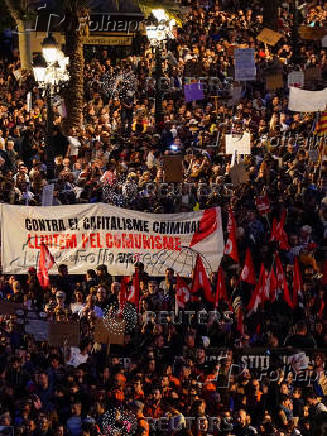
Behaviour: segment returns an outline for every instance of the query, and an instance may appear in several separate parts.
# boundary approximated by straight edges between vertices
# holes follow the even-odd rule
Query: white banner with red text
[[[134,271],[134,263],[143,262],[146,272],[152,276],[164,276],[166,268],[170,267],[182,277],[190,277],[198,253],[202,256],[203,262],[209,273],[217,270],[221,260],[224,247],[220,208],[213,208],[203,211],[165,215],[159,215],[123,209],[101,203],[51,207],[37,207],[2,205],[1,210],[1,260],[3,272],[11,274],[26,274],[29,267],[37,267],[40,248],[42,244],[47,246],[56,263],[49,272],[53,274],[57,273],[57,266],[62,263],[67,264],[69,274],[84,274],[89,269],[101,264],[107,265],[108,272],[114,276],[130,276]]]

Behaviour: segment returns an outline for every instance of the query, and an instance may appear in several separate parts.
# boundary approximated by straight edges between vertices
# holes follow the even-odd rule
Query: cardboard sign
[[[249,179],[249,176],[243,163],[239,163],[241,164],[237,164],[230,169],[230,174],[232,181],[233,186],[237,186],[243,183],[247,183]]]
[[[95,341],[102,344],[123,345],[124,343],[124,334],[120,334],[114,329],[111,330],[106,327],[102,318],[97,318],[96,320],[94,338]],[[121,319],[121,326],[117,330],[121,331],[125,331],[125,321]]]
[[[48,321],[36,320],[29,320],[25,326],[25,333],[29,335],[33,336],[34,340],[37,341],[48,341],[48,334],[49,326]]]
[[[294,87],[303,88],[304,84],[304,75],[303,71],[293,71],[288,74],[288,87]]]
[[[23,303],[19,303],[4,301],[0,301],[0,314],[3,315],[7,315],[16,314],[14,313],[18,310],[22,310],[24,307]]]
[[[321,40],[326,34],[327,36],[327,28],[315,28],[304,26],[300,26],[299,30],[299,34],[300,38],[304,39],[315,40]]]
[[[282,37],[283,36],[279,33],[273,31],[273,30],[266,28],[264,28],[259,34],[257,37],[258,40],[266,44],[270,45],[274,45],[278,43],[278,42]]]
[[[49,328],[48,341],[50,346],[63,346],[67,340],[67,345],[72,346],[79,346],[80,342],[80,323],[71,321],[59,321],[61,322],[53,321],[49,321]]]
[[[321,68],[317,67],[310,67],[305,70],[304,75],[305,82],[309,82],[321,80],[322,77],[321,72]]]
[[[269,90],[274,90],[279,88],[283,88],[284,85],[283,76],[281,73],[276,73],[278,74],[270,74],[266,76],[266,89]]]
[[[173,155],[169,156],[164,156],[163,158],[163,162],[164,182],[167,183],[182,183],[183,181],[184,175],[183,160],[183,156],[177,155],[173,156]]]

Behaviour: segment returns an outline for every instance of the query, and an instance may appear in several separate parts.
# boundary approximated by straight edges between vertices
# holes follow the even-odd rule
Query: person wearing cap
[[[106,265],[102,264],[100,265],[98,265],[96,269],[96,282],[98,286],[100,285],[104,286],[109,289],[111,285],[112,279],[111,275],[107,272],[107,268]]]

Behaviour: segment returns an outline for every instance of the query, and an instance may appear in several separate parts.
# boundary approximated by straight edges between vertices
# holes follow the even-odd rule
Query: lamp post
[[[293,67],[298,67],[301,59],[300,60],[300,55],[299,34],[299,0],[294,0],[293,7],[294,7],[293,16],[292,39],[292,61]]]
[[[69,78],[67,67],[70,58],[64,56],[63,52],[59,48],[56,39],[50,34],[43,40],[42,47],[42,56],[40,56],[34,64],[33,69],[34,77],[39,87],[43,89],[47,102],[47,136],[46,143],[47,165],[47,171],[48,179],[54,179],[54,160],[53,137],[54,118],[53,111],[53,99],[54,95],[62,85],[68,82]]]

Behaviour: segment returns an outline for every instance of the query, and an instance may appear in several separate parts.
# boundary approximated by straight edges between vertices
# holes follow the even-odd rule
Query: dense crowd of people
[[[43,186],[54,183],[53,206],[100,202],[135,210],[162,213],[199,210],[220,205],[225,239],[230,210],[234,212],[237,228],[238,264],[226,254],[221,261],[226,280],[226,298],[215,307],[200,290],[187,304],[181,317],[175,314],[176,273],[166,268],[165,278],[151,277],[138,262],[135,266],[140,288],[139,307],[128,302],[124,309],[135,320],[126,327],[123,345],[100,344],[94,339],[96,321],[112,310],[119,312],[122,277],[113,277],[105,264],[89,270],[82,276],[72,276],[64,264],[58,266],[58,274],[50,277],[49,289],[41,288],[34,268],[29,269],[27,277],[1,275],[0,281],[1,302],[24,303],[24,316],[31,312],[42,320],[80,320],[81,333],[79,348],[53,347],[25,332],[21,314],[0,315],[0,431],[10,435],[13,430],[22,436],[165,435],[306,436],[323,435],[327,424],[327,380],[325,370],[327,331],[326,287],[327,283],[327,157],[325,136],[320,128],[317,114],[288,111],[288,73],[295,68],[292,38],[294,19],[294,2],[285,0],[278,10],[276,27],[282,36],[274,46],[260,42],[257,37],[264,26],[262,1],[234,1],[209,0],[201,6],[189,3],[189,11],[161,51],[162,69],[161,88],[163,119],[159,124],[155,121],[156,84],[156,54],[146,37],[140,37],[137,55],[119,61],[109,58],[105,49],[95,58],[85,60],[83,127],[63,132],[63,108],[54,106],[55,124],[53,135],[54,165],[49,172],[46,141],[47,108],[44,96],[30,75],[19,76],[19,54],[16,50],[0,60],[0,200],[9,204],[41,206]],[[251,252],[257,278],[262,261],[268,271],[276,262],[276,252],[283,267],[288,288],[292,292],[297,258],[302,279],[297,305],[290,307],[278,282],[275,301],[266,301],[255,310],[247,311],[255,288],[242,280],[241,273],[247,248]],[[324,88],[327,75],[326,49],[316,40],[298,39],[297,67],[307,73],[305,87],[314,90]],[[233,183],[231,155],[225,154],[225,134],[251,133],[251,154],[240,158],[248,176],[242,183]],[[234,51],[238,46],[255,48],[256,80],[240,84],[234,81]],[[321,1],[300,3],[298,21],[311,28],[325,27],[327,18],[326,5]],[[162,158],[175,154],[183,159],[183,183],[166,183]],[[200,80],[204,85],[204,99],[185,103],[183,85]],[[283,84],[272,90],[266,87],[266,75],[281,74]],[[274,224],[283,220],[286,239],[271,238]],[[213,273],[210,278],[213,296],[218,278]],[[27,106],[27,92],[32,94],[32,108]],[[198,317],[204,311],[215,316]],[[132,276],[127,286],[134,286]]]

